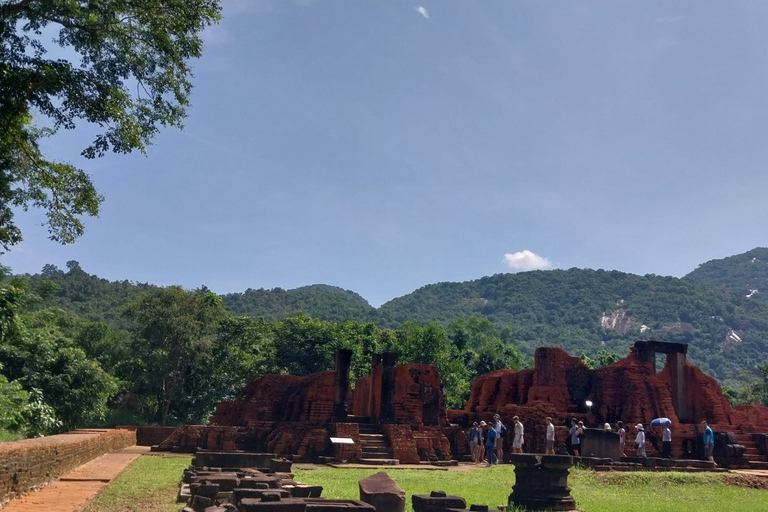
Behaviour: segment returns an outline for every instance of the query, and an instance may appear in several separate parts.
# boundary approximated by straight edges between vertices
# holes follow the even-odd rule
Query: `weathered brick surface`
[[[241,426],[245,427],[252,426],[264,421],[328,423],[332,419],[335,396],[335,386],[336,372],[332,370],[306,376],[278,375],[273,374],[261,375],[252,379],[243,391],[232,401],[219,403],[210,422],[211,425]]]
[[[536,350],[534,370],[499,370],[478,378],[473,385],[470,398],[464,410],[449,412],[449,417],[467,424],[473,421],[490,421],[494,413],[499,413],[507,427],[511,426],[513,416],[518,415],[525,426],[525,452],[544,452],[544,417],[551,416],[558,427],[566,424],[571,417],[578,417],[589,427],[600,427],[606,422],[623,421],[628,429],[627,454],[633,453],[634,425],[641,422],[646,426],[646,450],[649,456],[656,455],[661,447],[660,432],[647,428],[653,418],[666,417],[672,420],[673,440],[672,456],[678,457],[696,450],[691,448],[698,436],[698,422],[706,419],[715,431],[753,432],[762,430],[768,422],[768,408],[753,406],[731,407],[716,380],[689,363],[685,367],[687,416],[690,423],[681,424],[674,409],[671,392],[671,371],[668,364],[655,374],[653,364],[642,359],[636,348],[627,357],[606,367],[591,370],[578,359],[569,355],[561,349],[544,347]],[[566,428],[557,428],[557,441],[562,452],[567,434]],[[594,404],[589,412],[584,405],[587,399]],[[505,439],[505,450],[510,449],[510,436]]]
[[[0,443],[0,503],[34,489],[53,480],[79,466],[103,454],[120,450],[135,444],[135,432],[127,430],[105,430],[77,431],[72,433],[5,443]]]
[[[119,426],[116,428],[135,431],[136,435],[136,445],[141,446],[151,446],[158,445],[161,443],[176,430],[176,427],[158,426]]]
[[[334,445],[334,458],[341,460],[348,460],[357,459],[362,457],[362,450],[360,440],[359,424],[349,423],[334,423],[330,427],[332,437],[351,438],[355,444],[338,444]]]

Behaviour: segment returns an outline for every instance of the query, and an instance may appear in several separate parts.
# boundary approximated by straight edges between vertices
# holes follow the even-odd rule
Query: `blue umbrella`
[[[667,425],[671,425],[671,423],[672,423],[670,419],[665,417],[660,417],[662,418],[657,418],[653,419],[651,423],[651,427],[662,427]]]

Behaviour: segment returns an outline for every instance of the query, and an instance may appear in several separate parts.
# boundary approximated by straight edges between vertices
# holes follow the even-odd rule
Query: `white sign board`
[[[352,438],[348,438],[330,437],[331,442],[334,444],[354,444],[354,440]]]

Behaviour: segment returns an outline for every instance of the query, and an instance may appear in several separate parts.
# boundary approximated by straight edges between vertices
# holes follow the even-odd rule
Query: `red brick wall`
[[[136,443],[135,431],[116,429],[114,430],[99,430],[75,431],[71,433],[6,443],[0,443],[0,503],[39,487],[67,473],[73,469],[103,454],[123,449]]]
[[[121,425],[116,428],[134,431],[136,432],[136,445],[141,446],[151,446],[158,445],[161,443],[176,430],[176,427],[150,426],[123,426]]]

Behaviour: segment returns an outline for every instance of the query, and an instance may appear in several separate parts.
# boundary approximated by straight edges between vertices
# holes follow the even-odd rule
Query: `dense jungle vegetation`
[[[290,290],[252,290],[219,296],[204,287],[194,290],[128,282],[111,282],[86,273],[75,260],[67,263],[66,271],[47,264],[38,275],[14,275],[3,267],[0,278],[0,433],[23,436],[54,432],[76,427],[133,423],[181,424],[205,422],[219,401],[235,396],[254,375],[262,373],[307,374],[332,368],[335,348],[353,349],[352,378],[367,374],[370,353],[397,349],[401,362],[434,363],[442,374],[448,406],[462,407],[475,377],[499,368],[529,367],[533,350],[539,346],[560,346],[596,367],[625,356],[634,340],[651,339],[689,343],[689,359],[722,382],[731,401],[768,404],[768,301],[743,293],[744,282],[753,291],[768,277],[768,249],[756,249],[746,254],[704,264],[683,279],[652,275],[640,276],[614,271],[577,269],[501,274],[462,283],[441,283],[424,287],[375,309],[356,293],[331,286],[316,285]],[[728,268],[733,268],[734,280],[728,278]]]

